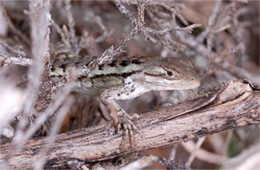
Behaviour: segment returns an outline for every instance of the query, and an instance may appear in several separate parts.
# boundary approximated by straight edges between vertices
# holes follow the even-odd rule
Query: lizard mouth
[[[180,80],[180,81],[176,83],[175,82],[173,86],[176,86],[176,89],[179,90],[191,89],[196,88],[200,86],[200,81],[196,80]]]
[[[200,81],[198,80],[171,80],[161,79],[157,79],[157,81],[150,82],[148,79],[147,83],[151,85],[148,87],[153,89],[151,90],[184,90],[196,88],[200,86]]]
[[[199,80],[193,80],[186,82],[190,85],[187,85],[191,88],[195,88],[199,87],[201,83],[200,82]]]

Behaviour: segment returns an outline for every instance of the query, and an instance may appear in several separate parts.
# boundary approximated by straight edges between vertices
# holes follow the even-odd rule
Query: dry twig
[[[26,102],[23,109],[24,114],[21,118],[18,124],[17,129],[15,136],[12,141],[12,147],[9,151],[6,157],[6,160],[10,159],[17,150],[22,147],[25,142],[23,138],[25,133],[23,131],[27,123],[28,117],[33,113],[33,109],[37,96],[40,85],[41,80],[44,69],[45,61],[49,61],[50,54],[49,53],[49,25],[50,21],[49,6],[49,1],[43,1],[37,0],[39,1],[30,1],[30,11],[32,30],[31,34],[32,36],[32,53],[34,57],[34,61],[30,68],[28,75],[29,81],[29,86],[26,92]]]

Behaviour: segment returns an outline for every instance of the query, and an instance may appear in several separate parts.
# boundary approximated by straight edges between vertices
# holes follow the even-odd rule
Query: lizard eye
[[[168,71],[166,72],[167,76],[172,76],[173,75],[172,71]]]

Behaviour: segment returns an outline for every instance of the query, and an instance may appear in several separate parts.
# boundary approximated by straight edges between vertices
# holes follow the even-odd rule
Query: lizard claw
[[[126,113],[127,112],[119,111],[121,112],[117,113],[118,122],[116,124],[117,131],[115,132],[119,133],[122,130],[125,132],[123,133],[130,137],[130,141],[133,135],[133,131],[135,131],[139,134],[141,134],[137,128],[132,121],[138,119],[139,117],[138,113],[137,115],[136,113],[131,116]]]

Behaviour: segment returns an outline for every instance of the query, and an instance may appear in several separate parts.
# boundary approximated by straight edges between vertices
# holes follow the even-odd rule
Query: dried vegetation
[[[27,1],[0,1],[0,94],[0,169],[8,168],[15,169],[19,168],[50,169],[60,168],[77,169],[141,169],[145,167],[168,169],[215,169],[219,166],[224,169],[236,168],[253,169],[259,164],[259,116],[260,112],[259,31],[259,1],[236,0],[196,1],[156,0],[116,0],[112,1],[72,0],[57,1],[43,0],[31,0]],[[83,74],[87,74],[97,66],[120,54],[140,56],[153,55],[160,57],[187,57],[193,62],[202,78],[202,84],[199,89],[187,91],[149,93],[141,96],[136,100],[119,102],[125,109],[132,113],[143,113],[137,126],[142,130],[143,138],[136,137],[137,141],[130,147],[122,134],[112,135],[106,127],[111,124],[108,110],[98,100],[72,92],[75,78]],[[66,81],[52,82],[49,77],[48,71],[60,46],[74,55],[99,56],[87,66],[72,70]],[[185,112],[190,114],[175,121],[175,116]],[[164,106],[170,106],[170,109],[160,109]],[[94,125],[99,125],[92,128],[86,128]],[[171,131],[172,126],[181,130],[175,129]],[[159,140],[163,138],[166,143]],[[62,132],[66,134],[56,135]],[[232,128],[236,129],[224,131]]]

